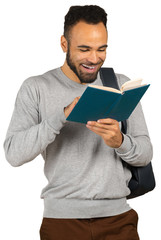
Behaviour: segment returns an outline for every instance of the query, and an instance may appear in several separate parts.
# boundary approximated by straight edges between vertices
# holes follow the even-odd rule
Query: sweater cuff
[[[53,129],[55,130],[53,131],[57,134],[59,134],[61,129],[65,124],[67,122],[65,117],[64,110],[65,109],[58,109],[55,114],[54,114],[47,119],[47,122],[49,126]]]
[[[123,142],[119,148],[115,148],[116,153],[119,155],[119,156],[124,155],[131,151],[131,150],[133,146],[132,142],[129,136],[124,134],[123,133],[123,138],[124,138]]]

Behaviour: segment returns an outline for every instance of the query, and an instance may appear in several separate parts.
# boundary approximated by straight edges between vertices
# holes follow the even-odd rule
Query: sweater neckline
[[[64,80],[68,82],[68,85],[69,83],[72,87],[83,88],[84,88],[88,86],[90,84],[81,84],[72,80],[65,75],[60,66],[57,70],[58,70],[58,74],[59,74],[61,78],[66,79]],[[98,79],[100,79],[99,73],[97,77],[97,79],[91,84],[95,85]]]

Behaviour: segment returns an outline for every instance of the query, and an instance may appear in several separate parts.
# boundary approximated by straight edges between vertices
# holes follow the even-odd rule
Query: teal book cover
[[[72,121],[86,124],[89,121],[96,121],[100,119],[109,118],[110,118],[114,119],[118,121],[122,121],[128,119],[131,114],[137,105],[148,88],[149,88],[150,84],[146,85],[144,85],[133,89],[127,90],[123,92],[114,92],[96,88],[88,86],[84,92],[76,105],[70,114],[67,118],[68,121]]]

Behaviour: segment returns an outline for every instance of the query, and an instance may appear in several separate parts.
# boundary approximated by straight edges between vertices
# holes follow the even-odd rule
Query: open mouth
[[[83,67],[87,69],[90,69],[91,70],[96,68],[96,66],[91,66],[84,64],[82,64]]]
[[[92,73],[96,72],[97,68],[97,65],[93,65],[81,64],[82,67],[86,72],[90,73]]]

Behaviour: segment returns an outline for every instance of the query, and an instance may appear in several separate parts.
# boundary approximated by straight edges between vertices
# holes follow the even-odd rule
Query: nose
[[[90,51],[88,58],[88,61],[94,64],[97,64],[99,60],[99,57],[97,52],[95,51]]]

